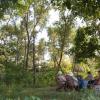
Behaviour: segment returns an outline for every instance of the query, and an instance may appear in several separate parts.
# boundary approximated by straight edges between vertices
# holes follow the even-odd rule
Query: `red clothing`
[[[100,78],[99,78],[95,80],[95,85],[100,85]]]

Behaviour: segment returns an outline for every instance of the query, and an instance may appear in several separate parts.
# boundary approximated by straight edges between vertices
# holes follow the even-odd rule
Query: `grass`
[[[31,90],[32,89],[28,90],[31,92],[31,96],[33,94],[38,97],[42,99],[40,100],[100,100],[100,98],[96,96],[95,97],[94,91],[88,90],[83,90],[79,92],[74,91],[70,91],[64,92],[65,91],[58,92],[54,90],[56,89],[52,88],[47,88],[43,89],[45,88],[39,88],[41,89],[37,89]],[[27,91],[28,93],[27,89],[26,91],[23,91],[23,94],[26,94],[24,93],[28,94]]]
[[[58,92],[54,90],[56,89],[54,87],[50,88],[48,87],[46,88],[33,88],[35,89],[31,88],[24,89],[14,92],[16,91],[11,91],[10,89],[8,94],[7,91],[5,94],[0,96],[0,100],[100,100],[100,97],[96,96],[94,92],[95,91],[87,90],[81,90],[80,92],[72,91],[63,92],[65,91]],[[8,98],[10,99],[7,99]]]

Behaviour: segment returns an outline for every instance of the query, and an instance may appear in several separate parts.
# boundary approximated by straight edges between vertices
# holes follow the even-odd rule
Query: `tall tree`
[[[87,58],[93,58],[100,55],[99,53],[100,49],[100,43],[99,45],[100,40],[99,36],[98,38],[99,30],[95,29],[95,27],[93,27],[89,26],[91,27],[82,28],[78,29],[77,34],[75,40],[75,48],[74,49],[76,62],[79,61],[79,62],[83,60],[87,60]]]
[[[66,13],[66,10],[61,10],[60,13],[60,20],[56,23],[54,28],[49,29],[49,33],[50,41],[54,43],[52,46],[53,49],[54,47],[53,51],[54,50],[52,54],[53,54],[52,57],[53,55],[54,65],[56,65],[58,66],[58,71],[61,67],[61,64],[63,56],[65,52],[66,48],[68,45],[69,41],[69,37],[71,33],[72,23],[73,18],[72,15],[68,15],[64,14]],[[55,53],[56,51],[56,55]],[[55,62],[56,60],[56,64]]]
[[[35,40],[36,42],[36,37],[39,32],[42,31],[43,28],[46,22],[48,12],[49,6],[46,5],[48,5],[48,1],[46,0],[36,0],[32,1],[31,5],[30,3],[30,0],[26,2],[26,4],[29,3],[30,5],[29,4],[28,9],[26,13],[24,18],[26,19],[24,21],[23,19],[24,26],[26,30],[27,36],[27,46],[26,61],[26,65],[28,68],[28,60],[29,54],[31,47],[30,47],[32,43],[32,58],[33,68],[32,66],[33,72],[33,77],[34,75],[33,83],[35,83],[35,79],[36,67],[36,63],[35,65],[36,61],[35,54],[36,53],[35,46],[36,48],[36,44]],[[39,29],[36,28],[39,27]]]
[[[33,10],[32,14],[33,12],[34,19],[33,17],[33,22],[32,35],[31,33],[32,38],[33,50],[32,48],[33,56],[33,72],[34,80],[33,81],[35,85],[35,83],[36,79],[35,81],[36,77],[35,79],[36,67],[36,66],[35,62],[36,64],[35,59],[36,59],[35,56],[35,41],[37,33],[38,33],[43,29],[46,22],[48,11],[49,7],[48,3],[49,4],[47,0],[38,0],[34,1],[34,2],[32,6]],[[39,30],[36,29],[36,27],[39,27]]]
[[[78,15],[79,16],[90,19],[93,18],[99,18],[100,16],[100,1],[98,0],[60,0],[62,1],[58,0],[51,0],[51,2],[57,9],[61,9],[61,8],[65,9],[66,8],[72,11],[72,12],[76,17]]]
[[[84,60],[88,58],[90,55],[90,58],[94,56],[92,55],[96,55],[94,53],[96,50],[97,52],[100,51],[96,49],[99,48],[99,43],[97,43],[98,39],[99,39],[100,35],[97,28],[96,27],[100,26],[98,23],[99,23],[100,17],[100,1],[98,0],[61,0],[63,1],[57,0],[51,0],[51,2],[56,9],[66,9],[66,8],[70,10],[71,10],[71,12],[74,16],[75,18],[79,17],[84,21],[85,21],[87,28],[79,29],[78,29],[76,38],[75,39],[75,43],[77,46],[75,47],[75,51],[74,51],[76,54],[75,58],[77,61],[77,59],[83,60],[84,58]],[[88,43],[86,37],[90,38],[89,37],[90,35],[87,36],[87,35],[89,32],[85,31],[89,28],[89,30],[95,31],[94,32],[93,36],[92,34],[91,36],[91,40],[88,40]],[[89,31],[91,32],[89,33],[93,33],[93,32]],[[84,32],[82,31],[83,29],[84,31]],[[79,55],[79,59],[78,59],[78,57]],[[99,55],[98,52],[97,54]],[[79,31],[80,29],[80,33]],[[80,37],[80,41],[79,39]],[[90,41],[92,42],[89,42]],[[77,51],[78,50],[80,51]]]
[[[43,37],[39,42],[39,44],[37,46],[37,51],[36,49],[37,53],[36,51],[38,61],[38,65],[41,66],[42,66],[45,60],[46,47],[46,42]]]

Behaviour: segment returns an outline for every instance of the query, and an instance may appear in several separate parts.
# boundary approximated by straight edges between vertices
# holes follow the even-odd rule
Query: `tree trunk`
[[[26,37],[25,40],[25,46],[24,51],[25,49],[24,53],[24,57],[23,66],[24,70],[26,67],[25,68],[26,58],[27,48]]]
[[[25,24],[27,35],[27,46],[26,57],[25,68],[27,71],[28,66],[29,56],[29,52],[30,42],[30,38],[28,28],[28,12],[25,17],[26,17]]]
[[[59,63],[58,61],[58,70],[62,69],[61,68],[61,64],[63,55],[63,51],[61,51]]]
[[[66,28],[67,24],[66,19],[64,14],[64,26],[63,25],[62,28],[64,27],[64,32],[62,33],[64,33],[63,36],[61,34],[61,39],[62,37],[61,42],[61,48],[60,48],[61,50],[60,53],[61,51],[60,56],[60,60],[58,62],[58,70],[62,69],[61,68],[61,64],[63,56],[63,53],[66,42],[66,35],[67,29]],[[59,31],[60,31],[60,30],[59,29]]]
[[[33,57],[33,84],[35,87],[36,79],[36,71],[35,58],[35,35],[33,35],[33,51],[32,49]]]
[[[18,64],[19,56],[19,48],[18,50],[19,39],[17,37],[17,45],[16,56],[16,66]]]

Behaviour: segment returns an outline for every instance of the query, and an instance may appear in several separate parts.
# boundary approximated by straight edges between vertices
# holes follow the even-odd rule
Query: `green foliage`
[[[22,16],[29,11],[30,6],[33,2],[35,0],[28,0],[26,1],[22,0],[18,0],[18,2],[16,6],[16,8],[18,12],[19,15]]]
[[[0,0],[0,18],[3,18],[4,11],[5,12],[8,10],[6,9],[13,8],[14,9],[16,5],[18,0]]]
[[[55,75],[58,70],[57,69],[60,65],[60,68],[61,66],[64,73],[71,71],[72,67],[73,64],[69,64],[65,65],[66,63],[62,60],[65,60],[64,56],[67,51],[70,47],[73,41],[73,38],[75,35],[72,35],[73,24],[74,20],[75,17],[78,16],[82,18],[86,21],[87,27],[83,28],[79,28],[76,35],[74,44],[73,53],[75,56],[75,61],[77,62],[81,62],[86,61],[86,60],[91,58],[95,58],[95,63],[96,63],[94,68],[98,68],[100,65],[100,36],[99,31],[100,27],[98,23],[99,23],[100,13],[100,4],[99,0],[4,0],[0,0],[0,50],[0,72],[1,76],[3,76],[1,79],[1,84],[5,84],[16,90],[18,85],[21,85],[25,87],[29,87],[33,86],[33,78],[35,75],[36,81],[36,87],[54,86],[55,84]],[[59,12],[59,21],[55,23],[53,27],[48,28],[48,34],[49,40],[47,46],[43,39],[39,40],[39,45],[37,45],[36,41],[35,43],[37,34],[46,26],[46,22],[48,17],[48,12],[50,7],[52,8],[56,8]],[[46,62],[45,59],[45,53],[49,52],[51,58],[50,60]],[[10,18],[6,19],[3,19],[3,15],[10,15]],[[24,66],[25,61],[27,62],[26,67],[27,65],[26,71]],[[51,66],[55,67],[55,69],[51,68]],[[40,70],[36,70],[34,66],[38,69]],[[87,66],[85,66],[86,71],[87,70]],[[40,69],[37,67],[42,66]],[[50,1],[51,1],[52,4],[50,4]],[[30,71],[28,70],[33,69]]]
[[[16,65],[15,64],[10,62],[11,63],[6,63],[5,66],[4,77],[4,81],[8,86],[12,86],[13,84],[18,85],[20,84],[23,88],[23,86],[28,86],[26,85],[30,86],[28,85],[32,86],[32,81],[33,77],[32,79],[32,73],[30,72],[28,72],[22,69],[24,68],[20,65],[22,64]]]
[[[19,92],[19,94],[17,94],[17,92],[13,95],[9,94],[9,95],[4,94],[6,95],[0,95],[0,98],[4,98],[2,99],[7,100],[5,99],[13,100],[11,99],[16,100],[20,99],[23,100],[98,100],[100,99],[99,96],[98,97],[95,93],[95,91],[87,90],[83,90],[79,92],[74,91],[60,92],[54,91],[54,89],[50,88],[37,88],[35,89],[25,89]]]
[[[78,29],[77,34],[75,40],[75,45],[74,50],[76,62],[79,61],[79,62],[83,60],[86,60],[88,58],[92,58],[96,56],[96,51],[100,50],[99,39],[97,35],[96,37],[96,32],[93,28],[89,27],[85,27],[87,28],[82,28]]]
[[[14,63],[8,62],[8,63],[6,62],[3,73],[0,74],[4,76],[3,77],[1,81],[1,84],[5,84],[11,88],[13,88],[13,90],[16,86],[19,87],[17,86],[24,87],[32,87],[33,85],[33,75],[32,71],[27,71],[22,69],[24,68],[20,65],[22,64],[17,65]],[[52,69],[48,69],[45,71],[46,70],[39,72],[37,72],[36,75],[36,83],[35,87],[39,87],[54,86],[55,84],[55,76],[56,70],[51,68]]]
[[[36,52],[37,50],[37,58],[41,63],[40,66],[43,62],[42,61],[46,60],[44,58],[44,56],[46,52],[46,41],[43,39],[42,39],[39,41],[39,45],[38,43],[36,50],[37,48]]]
[[[66,8],[72,11],[72,12],[76,17],[78,15],[82,17],[90,19],[93,18],[99,18],[100,16],[100,4],[99,0],[51,0],[51,3],[58,9],[65,9]]]
[[[5,71],[5,79],[8,84],[12,84],[13,81],[14,83],[17,82],[17,83],[20,82],[23,77],[23,75],[22,68],[19,66],[17,66],[13,63],[6,63],[5,66],[6,66]]]
[[[64,9],[60,11],[59,12],[59,21],[56,22],[53,27],[49,27],[48,29],[49,43],[49,50],[51,58],[52,59],[54,63],[54,67],[59,68],[57,69],[61,68],[62,60],[64,56],[64,54],[66,51],[67,48],[68,50],[68,45],[71,41],[72,40],[68,38],[71,36],[71,35],[73,23],[72,24],[73,18],[71,14],[67,15],[66,14],[66,10]]]
[[[54,86],[56,83],[55,79],[56,71],[53,67],[53,70],[52,68],[45,71],[39,72],[38,72],[36,76],[37,77],[36,80],[36,87],[41,87]]]
[[[1,45],[0,48],[0,64],[2,64],[7,60],[5,55],[6,53],[4,46]]]

